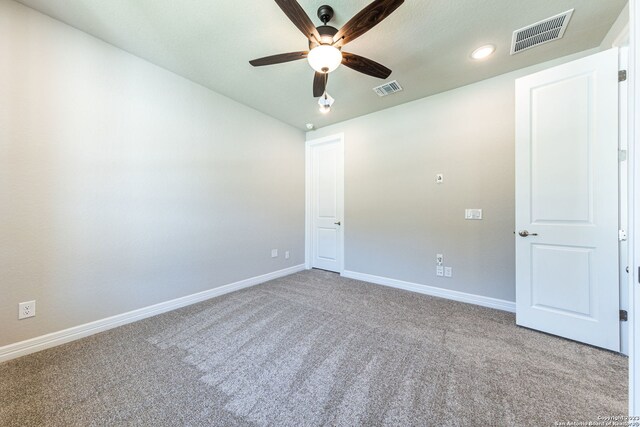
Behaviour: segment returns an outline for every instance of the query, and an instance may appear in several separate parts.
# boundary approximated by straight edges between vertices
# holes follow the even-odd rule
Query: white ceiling
[[[369,113],[555,58],[598,46],[626,3],[620,0],[408,0],[389,17],[367,33],[346,46],[344,50],[370,58],[392,69],[393,73],[388,81],[396,78],[405,91],[381,99],[371,89],[385,81],[361,74],[342,66],[330,75],[328,91],[336,100],[331,113],[325,116],[319,113],[312,91],[313,71],[305,60],[258,68],[249,65],[248,60],[273,54],[307,49],[306,39],[272,0],[244,0],[222,1],[200,0],[20,0],[20,2],[211,89],[301,129],[309,122],[314,123],[317,128]],[[511,56],[509,52],[512,31],[564,11],[576,8],[563,39]],[[321,25],[316,15],[317,6],[328,4],[334,8],[336,15],[330,24],[339,28],[371,0],[298,0],[315,24]],[[474,48],[487,43],[496,44],[497,52],[483,62],[472,61],[468,56]]]

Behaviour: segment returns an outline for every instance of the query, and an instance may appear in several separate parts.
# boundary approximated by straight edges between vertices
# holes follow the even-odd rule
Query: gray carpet
[[[597,416],[625,415],[627,404],[627,359],[622,356],[515,326],[512,314],[341,278],[335,274],[319,271],[307,271],[106,332],[62,346],[0,364],[0,426],[150,425],[277,426],[377,426],[382,425],[405,426],[533,426],[552,425],[557,421],[597,420]]]

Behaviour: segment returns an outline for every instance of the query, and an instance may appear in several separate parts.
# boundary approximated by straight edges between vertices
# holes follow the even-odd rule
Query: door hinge
[[[626,241],[627,239],[627,234],[625,230],[619,230],[619,234],[618,235],[619,241]]]
[[[627,150],[619,150],[619,161],[622,162],[627,160]]]
[[[620,310],[620,321],[628,321],[628,314],[626,310]]]
[[[627,79],[627,70],[619,70],[618,75],[618,81],[621,82],[626,81]]]

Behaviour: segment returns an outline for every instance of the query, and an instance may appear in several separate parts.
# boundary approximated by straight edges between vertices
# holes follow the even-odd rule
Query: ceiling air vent
[[[564,34],[574,9],[565,12],[541,21],[518,30],[514,31],[511,48],[511,55],[515,54],[542,44],[562,38]]]
[[[383,97],[403,90],[402,88],[396,80],[389,82],[377,87],[373,88],[373,90],[379,95],[377,96]]]

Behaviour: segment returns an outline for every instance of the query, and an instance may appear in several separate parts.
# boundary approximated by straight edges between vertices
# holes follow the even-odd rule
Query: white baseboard
[[[414,283],[372,275],[368,274],[344,270],[341,275],[344,277],[405,290],[438,297],[482,306],[515,313],[515,302],[467,293]]]
[[[303,264],[250,278],[204,291],[106,318],[12,344],[0,347],[0,363],[12,359],[59,345],[85,337],[120,326],[173,310],[242,289],[263,283],[273,279],[283,277],[304,270],[306,266]]]

